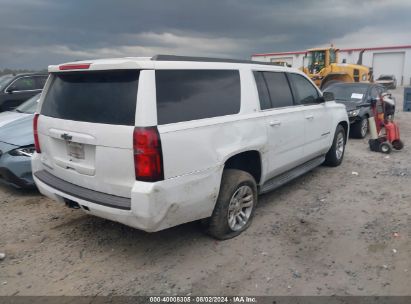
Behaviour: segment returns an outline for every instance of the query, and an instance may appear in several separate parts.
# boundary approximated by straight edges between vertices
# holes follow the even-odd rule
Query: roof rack
[[[273,66],[273,64],[269,62],[263,62],[247,60],[228,59],[220,58],[198,57],[189,56],[167,55],[163,55],[159,54],[161,55],[156,55],[151,58],[152,61],[182,61],[203,62],[212,62],[231,63],[235,63],[256,64],[269,65]]]

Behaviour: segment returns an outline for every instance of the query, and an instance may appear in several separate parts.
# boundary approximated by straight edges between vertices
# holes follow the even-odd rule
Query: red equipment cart
[[[400,138],[400,134],[398,125],[394,122],[393,117],[394,117],[395,105],[394,101],[389,93],[383,93],[378,99],[371,101],[371,108],[373,115],[373,117],[369,119],[374,119],[375,123],[376,132],[377,136],[369,140],[370,150],[377,152],[387,153],[387,154],[391,152],[393,148],[397,150],[401,150],[404,145]],[[373,127],[370,125],[371,129]]]

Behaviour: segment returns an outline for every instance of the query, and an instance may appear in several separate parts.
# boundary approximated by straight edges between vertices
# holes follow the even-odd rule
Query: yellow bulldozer
[[[372,69],[362,65],[362,56],[364,51],[361,51],[358,60],[357,64],[338,63],[338,49],[332,47],[328,48],[316,48],[307,50],[306,56],[304,58],[304,63],[303,70],[316,84],[322,90],[333,83],[340,82],[368,82],[372,81]]]

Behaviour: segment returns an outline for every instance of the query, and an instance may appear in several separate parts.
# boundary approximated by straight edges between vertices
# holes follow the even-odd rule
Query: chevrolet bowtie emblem
[[[66,133],[65,133],[61,135],[61,138],[67,141],[71,141],[72,140],[72,136]]]

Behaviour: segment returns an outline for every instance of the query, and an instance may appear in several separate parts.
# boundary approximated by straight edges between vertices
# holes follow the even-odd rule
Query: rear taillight
[[[41,153],[40,144],[39,145],[38,128],[38,124],[39,114],[36,113],[34,116],[33,123],[33,127],[34,141],[35,149],[37,153]]]
[[[160,137],[156,127],[135,127],[133,135],[134,163],[136,180],[153,182],[165,179],[164,178],[162,153]]]

